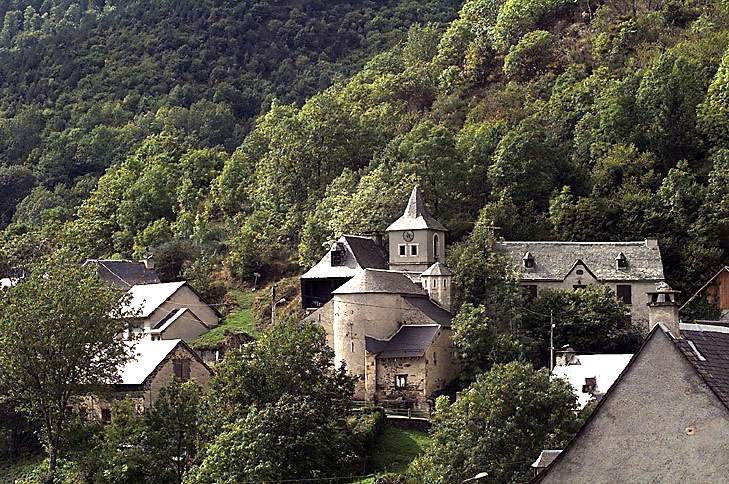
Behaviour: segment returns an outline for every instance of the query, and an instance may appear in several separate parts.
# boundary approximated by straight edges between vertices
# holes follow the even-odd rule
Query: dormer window
[[[332,247],[331,254],[331,266],[340,266],[344,265],[346,252],[343,242],[338,242]]]
[[[622,253],[619,253],[615,260],[616,260],[616,266],[618,270],[623,269],[627,269],[628,265],[628,261],[625,255],[621,252]]]
[[[523,262],[524,268],[531,269],[529,268],[534,268],[535,265],[534,258],[530,252],[528,252],[524,255],[523,260]]]

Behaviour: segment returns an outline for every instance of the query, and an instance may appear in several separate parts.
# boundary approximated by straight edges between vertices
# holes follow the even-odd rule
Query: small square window
[[[401,244],[398,246],[399,250],[399,254],[402,258],[403,257],[407,255],[406,249],[406,245],[405,244]]]
[[[396,375],[395,384],[396,388],[398,388],[403,389],[407,387],[407,379],[408,375],[406,374],[399,374],[401,375]]]
[[[111,409],[107,408],[103,408],[102,410],[101,408],[101,421],[103,424],[107,424],[111,423]]]
[[[183,381],[188,381],[190,378],[190,360],[173,360],[173,370],[175,377]]]
[[[413,256],[417,256],[418,254],[418,246],[417,244],[414,244],[410,245],[410,255]]]

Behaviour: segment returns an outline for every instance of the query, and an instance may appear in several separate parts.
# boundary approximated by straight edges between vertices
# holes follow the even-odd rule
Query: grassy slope
[[[235,289],[228,293],[238,302],[238,309],[232,312],[216,327],[191,342],[191,346],[196,347],[203,347],[212,346],[223,339],[227,331],[236,332],[245,332],[255,337],[259,332],[255,325],[251,308],[255,294],[249,291]]]
[[[415,458],[423,452],[428,443],[429,439],[427,434],[416,430],[407,430],[386,424],[382,435],[378,438],[372,458],[372,468],[374,474],[397,473],[404,471]],[[374,478],[369,478],[358,482],[361,484],[366,484],[374,482]]]

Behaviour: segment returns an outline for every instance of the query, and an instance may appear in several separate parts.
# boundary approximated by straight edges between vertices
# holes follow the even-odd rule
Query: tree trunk
[[[49,465],[48,474],[47,478],[45,482],[48,484],[53,484],[55,481],[55,477],[57,466],[57,446],[55,442],[54,443],[51,437],[49,440]]]

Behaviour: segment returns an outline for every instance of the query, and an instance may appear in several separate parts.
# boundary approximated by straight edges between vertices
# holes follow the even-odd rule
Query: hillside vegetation
[[[479,216],[502,227],[501,236],[512,239],[620,240],[659,237],[669,282],[682,289],[694,288],[718,263],[729,261],[729,115],[729,5],[724,1],[661,1],[471,0],[464,3],[457,18],[445,26],[425,23],[411,27],[406,40],[372,59],[349,79],[340,81],[298,106],[283,97],[261,116],[230,157],[214,138],[188,137],[171,122],[161,123],[159,131],[125,147],[114,141],[120,161],[107,170],[76,216],[67,215],[67,199],[80,200],[73,188],[67,196],[38,188],[18,206],[14,222],[6,231],[6,251],[12,259],[44,244],[50,230],[84,257],[115,253],[139,255],[150,247],[165,247],[170,257],[190,259],[200,278],[221,269],[231,278],[247,281],[255,270],[271,278],[316,261],[325,243],[341,233],[383,229],[400,212],[412,184],[419,181],[435,215],[451,230],[451,241],[465,238]],[[180,107],[168,110],[207,130],[230,123],[215,124],[204,109]],[[120,123],[119,130],[134,130],[136,125]]]

